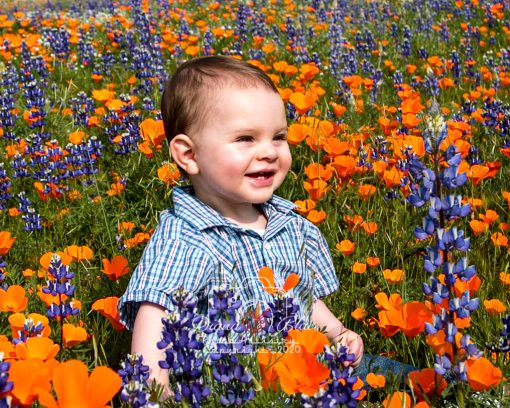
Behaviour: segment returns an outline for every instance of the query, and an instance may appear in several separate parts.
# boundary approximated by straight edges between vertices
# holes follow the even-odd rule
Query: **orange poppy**
[[[304,168],[305,173],[310,180],[319,179],[327,181],[333,176],[333,169],[328,166],[324,166],[319,163],[312,163]]]
[[[257,359],[261,375],[261,384],[264,390],[268,390],[270,388],[277,391],[278,385],[278,374],[275,369],[275,365],[279,362],[283,354],[281,353],[274,353],[266,349],[262,348],[257,353]]]
[[[498,314],[502,313],[506,311],[506,307],[500,300],[496,299],[490,299],[484,301],[484,307],[487,312],[491,315]]]
[[[5,312],[20,312],[24,310],[27,306],[28,302],[28,298],[26,296],[25,291],[23,287],[19,285],[11,285],[5,290],[0,287],[0,311]]]
[[[505,285],[510,285],[510,273],[500,272],[500,273],[499,277],[501,282]]]
[[[66,348],[70,348],[87,340],[87,334],[86,330],[82,327],[73,325],[74,324],[65,323],[62,328],[63,332],[63,343]]]
[[[418,400],[425,400],[424,395],[429,400],[433,399],[441,394],[448,385],[447,381],[435,372],[434,368],[426,368],[419,371],[414,371],[408,374],[408,382],[415,395],[417,396]]]
[[[376,193],[376,187],[372,185],[368,184],[362,184],[358,189],[358,194],[360,197],[362,201],[367,201],[370,197]]]
[[[404,276],[404,271],[403,271],[399,269],[389,270],[391,269],[386,269],[383,271],[383,275],[386,281],[391,284],[395,284],[399,283],[403,280]]]
[[[352,272],[358,274],[364,274],[366,271],[366,265],[365,263],[361,263],[356,261],[353,265],[352,268]]]
[[[507,205],[510,209],[510,192],[503,192],[503,198],[506,200],[507,204]]]
[[[124,242],[127,248],[132,248],[136,246],[147,242],[150,238],[150,234],[141,232],[137,233],[133,238],[127,239]]]
[[[378,230],[378,224],[375,222],[363,222],[362,225],[362,227],[364,230],[368,235],[372,235],[376,233]]]
[[[0,234],[0,256],[4,256],[8,253],[16,239],[15,237],[12,237],[10,232],[8,231],[1,231]]]
[[[346,112],[347,108],[343,105],[337,103],[333,103],[332,105],[333,107],[333,111],[336,117],[340,117]]]
[[[65,248],[64,252],[70,256],[71,256],[74,261],[80,262],[84,260],[89,260],[93,258],[93,251],[87,246],[82,246],[72,245]]]
[[[454,285],[454,289],[455,295],[459,297],[466,291],[470,291],[470,296],[474,296],[478,290],[482,282],[478,275],[475,275],[467,281],[457,279]],[[444,284],[444,274],[441,274],[440,277],[443,281],[442,283]]]
[[[122,221],[124,222],[120,222],[118,226],[118,232],[120,233],[125,232],[129,232],[133,230],[135,226],[135,223],[131,222],[126,222]]]
[[[303,347],[298,351],[285,353],[282,357],[276,364],[274,368],[279,378],[281,387],[284,392],[289,395],[300,393],[310,396],[314,395],[322,388],[324,383],[330,377],[330,371],[326,366],[319,362],[314,354],[306,352]]]
[[[177,180],[181,179],[181,174],[175,163],[164,163],[158,170],[158,178],[164,183],[173,186]]]
[[[93,408],[105,408],[109,402],[121,388],[122,381],[119,375],[109,367],[99,366],[93,369],[89,377],[87,365],[79,360],[68,360],[58,365],[53,371],[52,380],[57,400],[47,391],[41,393],[40,398],[40,404],[50,408],[82,407]]]
[[[144,141],[149,142],[153,146],[160,146],[165,138],[165,133],[162,120],[156,120],[149,118],[142,121],[139,126],[140,133]]]
[[[302,92],[295,92],[290,95],[289,102],[295,107],[296,111],[299,115],[303,115],[307,112],[314,106],[318,99],[318,95],[313,92],[308,91],[304,93]]]
[[[335,169],[337,177],[343,179],[349,179],[355,174],[356,170],[356,164],[357,162],[355,157],[344,155],[337,155],[331,164],[331,166]]]
[[[407,135],[405,137],[392,140],[393,149],[394,155],[400,159],[405,159],[405,154],[402,152],[411,146],[413,154],[414,153],[421,158],[425,153],[425,146],[423,137]]]
[[[323,222],[326,218],[326,212],[322,210],[317,210],[313,209],[311,210],[310,210],[306,217],[307,219],[315,225],[318,225]]]
[[[371,387],[375,389],[380,388],[384,388],[386,384],[386,379],[383,375],[379,374],[375,374],[371,372],[367,374],[366,379],[367,384]]]
[[[366,260],[367,265],[370,267],[377,267],[379,264],[380,266],[380,259],[377,257],[368,257]]]
[[[367,313],[365,309],[357,307],[352,313],[351,311],[351,316],[356,320],[361,321],[366,317]]]
[[[335,137],[328,137],[322,141],[322,147],[325,152],[333,159],[337,156],[342,155],[348,153],[350,149],[348,143]]]
[[[497,212],[493,210],[487,210],[485,214],[480,214],[479,217],[483,222],[489,225],[493,222],[499,218],[499,216]]]
[[[389,136],[393,130],[395,130],[398,126],[399,125],[398,121],[394,120],[385,117],[381,117],[378,119],[378,123],[380,126],[382,131],[385,136]]]
[[[488,229],[489,225],[486,223],[482,221],[478,220],[470,220],[469,223],[471,229],[474,235],[477,236]]]
[[[15,346],[16,356],[17,354],[18,359],[26,360],[32,358],[37,358],[43,361],[52,360],[60,350],[60,346],[54,343],[53,340],[47,337],[32,337],[23,342],[17,343]]]
[[[414,337],[423,331],[425,327],[425,322],[432,322],[432,313],[423,303],[416,301],[409,302],[404,304],[399,294],[393,293],[388,298],[387,294],[381,292],[375,295],[376,303],[376,307],[382,310],[378,313],[379,323],[379,327],[382,335],[386,337],[391,337],[401,330],[407,337]]]
[[[73,132],[72,132],[68,135],[70,143],[77,145],[80,145],[82,142],[85,136],[85,132],[78,130]]]
[[[264,267],[259,270],[258,274],[258,278],[262,285],[265,291],[273,295],[276,294],[284,294],[291,290],[298,284],[299,280],[299,276],[294,273],[289,274],[286,279],[281,290],[275,286],[274,273],[272,269],[268,267]]]
[[[12,381],[14,385],[11,394],[13,398],[12,406],[29,406],[36,402],[42,392],[49,392],[51,387],[50,378],[50,367],[40,359],[36,358],[32,358],[27,360],[12,361],[9,370],[9,381]]]
[[[358,88],[362,85],[363,81],[362,77],[358,75],[353,75],[351,76],[347,76],[343,77],[343,81],[349,88],[354,89]]]
[[[295,209],[295,211],[302,215],[305,215],[310,211],[315,208],[316,204],[316,202],[310,199],[307,199],[303,200],[298,200],[293,203],[297,206]]]
[[[115,296],[97,299],[92,305],[91,309],[98,312],[109,320],[113,327],[117,331],[121,331],[125,329],[125,327],[120,321],[120,316],[117,307],[118,302],[119,298]]]
[[[345,215],[343,219],[345,220],[348,225],[349,231],[353,232],[354,231],[358,229],[364,222],[363,218],[359,215],[349,216],[351,215]]]
[[[50,262],[53,255],[55,254],[59,256],[61,261],[63,265],[67,265],[68,266],[73,261],[73,257],[68,254],[65,252],[58,251],[56,252],[48,252],[41,256],[39,262],[42,267],[46,270],[49,268]]]
[[[405,392],[397,391],[390,394],[383,400],[382,404],[383,408],[411,408],[412,404],[412,397]]]
[[[383,171],[383,175],[382,179],[386,187],[390,188],[395,187],[400,185],[401,180],[404,175],[405,174],[394,166],[393,166],[389,169],[387,169]]]
[[[8,360],[17,359],[17,358],[14,346],[12,342],[4,335],[0,335],[0,353],[3,353],[3,359],[4,361]]]
[[[403,99],[400,105],[400,109],[403,115],[413,114],[415,115],[423,110],[425,107],[421,102],[419,96],[419,94],[413,94],[412,97],[407,97]]]
[[[468,380],[469,385],[476,391],[484,391],[500,384],[502,380],[502,371],[496,367],[485,357],[481,357],[477,358],[471,358],[465,361]]]
[[[319,179],[315,179],[310,182],[303,182],[303,186],[310,196],[311,200],[317,201],[324,196],[328,189],[328,184],[324,181]]]
[[[110,280],[115,281],[121,277],[129,273],[130,271],[128,260],[122,255],[115,255],[111,261],[107,259],[102,259],[103,268],[102,270]]]
[[[107,102],[115,97],[115,93],[105,88],[106,89],[94,90],[92,92],[92,97],[97,101],[101,103],[103,103]]]
[[[352,241],[348,240],[342,240],[341,242],[337,243],[335,247],[344,255],[347,256],[353,253],[355,249],[355,245]]]
[[[289,351],[294,347],[303,347],[306,352],[312,354],[318,354],[324,351],[324,347],[330,344],[330,342],[325,334],[315,329],[293,329],[288,331],[288,335],[286,339],[286,343],[290,343],[293,345],[288,347]]]
[[[472,165],[468,173],[468,177],[473,183],[476,186],[483,180],[490,177],[489,174],[490,170],[488,166],[483,165],[479,164],[475,164],[473,165]]]
[[[438,81],[440,89],[444,89],[443,90],[451,88],[455,86],[455,82],[450,78],[445,77],[440,79]]]
[[[408,129],[412,129],[416,127],[420,124],[421,120],[421,119],[416,116],[415,114],[411,113],[407,113],[402,116],[402,124]]]
[[[491,235],[491,240],[495,246],[500,246],[504,247],[508,246],[508,238],[503,234],[499,232],[497,232]]]
[[[309,134],[313,133],[313,129],[310,126],[302,124],[295,123],[288,126],[288,140],[289,144],[293,145],[297,145],[303,141]]]

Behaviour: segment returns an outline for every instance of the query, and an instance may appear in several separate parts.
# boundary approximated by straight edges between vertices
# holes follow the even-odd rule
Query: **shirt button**
[[[269,250],[271,248],[271,244],[269,242],[265,242],[263,245],[266,250]]]

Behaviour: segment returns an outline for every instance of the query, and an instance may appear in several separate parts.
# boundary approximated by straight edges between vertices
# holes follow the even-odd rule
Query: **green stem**
[[[464,385],[463,383],[459,381],[455,386],[456,397],[458,406],[460,408],[465,408],[466,404],[465,406],[464,394],[465,395]]]

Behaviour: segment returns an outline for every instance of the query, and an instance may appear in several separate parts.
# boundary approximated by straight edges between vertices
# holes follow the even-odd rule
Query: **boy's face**
[[[194,145],[195,174],[189,174],[197,197],[227,217],[245,208],[267,201],[284,180],[291,166],[291,156],[287,140],[287,125],[285,109],[279,94],[261,86],[245,88],[233,86],[217,92],[214,99],[215,106],[206,116],[206,120],[191,137]]]

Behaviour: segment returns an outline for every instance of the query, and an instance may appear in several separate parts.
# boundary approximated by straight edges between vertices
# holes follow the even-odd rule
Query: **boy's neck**
[[[233,223],[240,226],[244,228],[256,230],[264,230],[267,225],[267,220],[261,208],[257,205],[253,205],[253,211],[251,214],[244,212],[241,214],[232,214],[228,215],[222,214],[224,217]]]
[[[201,194],[195,187],[194,190],[194,195],[203,202],[218,212],[218,213],[231,222],[244,228],[261,230],[266,228],[267,224],[267,220],[260,204],[240,203],[227,203],[223,200],[215,200],[214,196]]]

